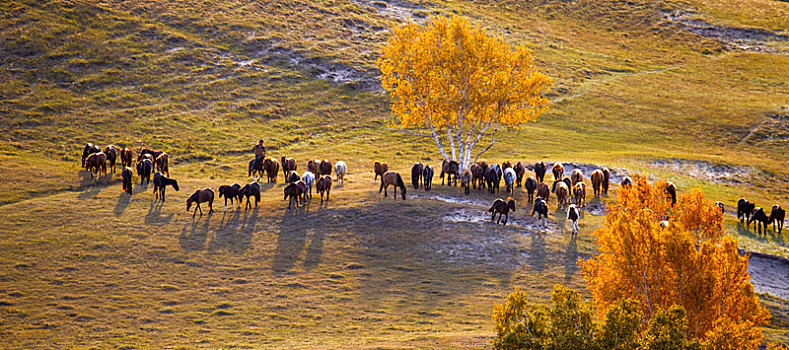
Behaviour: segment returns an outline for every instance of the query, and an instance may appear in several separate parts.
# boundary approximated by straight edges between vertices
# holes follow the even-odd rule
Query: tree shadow
[[[567,245],[564,264],[565,270],[565,283],[569,285],[572,281],[572,277],[576,275],[578,270],[578,266],[577,264],[578,258],[577,237],[573,235]]]
[[[115,216],[118,217],[124,213],[131,199],[131,196],[124,192],[122,192],[119,197],[115,207],[113,211]]]
[[[180,236],[179,237],[179,243],[182,248],[187,251],[197,251],[205,249],[205,243],[208,235],[210,220],[210,215],[204,219],[202,226],[200,224],[201,218],[193,218],[191,222],[184,225]]]

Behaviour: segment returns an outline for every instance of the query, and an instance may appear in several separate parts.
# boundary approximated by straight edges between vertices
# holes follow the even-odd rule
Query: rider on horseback
[[[250,162],[250,171],[251,171],[254,165],[258,163],[258,161],[263,159],[266,155],[266,149],[263,143],[263,140],[259,140],[259,143],[253,147],[253,150],[255,154],[255,158],[254,161]]]

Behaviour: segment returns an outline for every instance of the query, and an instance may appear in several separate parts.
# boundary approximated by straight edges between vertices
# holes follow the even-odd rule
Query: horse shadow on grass
[[[124,213],[129,204],[131,200],[131,196],[124,192],[122,192],[119,196],[118,201],[113,211],[114,215],[118,217]]]
[[[219,225],[214,232],[208,245],[208,249],[212,251],[225,250],[236,253],[242,253],[248,250],[251,243],[251,239],[258,221],[259,212],[257,207],[247,211],[234,210],[231,212],[222,212]],[[208,232],[206,232],[204,239],[207,238]]]
[[[745,236],[757,241],[767,243],[769,242],[768,237],[766,233],[759,234],[757,230],[752,232],[744,223],[737,222],[736,229],[739,235]]]
[[[320,258],[323,252],[323,233],[315,234],[314,221],[320,219],[312,215],[299,215],[298,211],[302,209],[297,209],[285,213],[280,221],[280,229],[277,239],[277,246],[274,252],[274,259],[270,268],[277,274],[287,274],[296,266],[296,262],[301,258],[302,252],[305,252],[304,263],[304,268],[308,270],[320,265]],[[312,236],[312,243],[304,249],[307,242],[307,236]],[[318,242],[314,241],[318,238]]]
[[[179,243],[182,249],[186,251],[197,251],[205,249],[205,245],[210,227],[210,215],[204,218],[192,218],[191,222],[186,223],[183,227],[179,239]]]
[[[577,262],[579,257],[577,243],[577,236],[572,236],[566,248],[564,265],[565,269],[565,283],[569,285],[572,281],[572,278],[577,274],[578,268]]]
[[[148,211],[143,222],[147,225],[165,225],[170,223],[174,214],[171,212],[165,215],[162,214],[162,210],[164,202],[156,200],[151,200]]]

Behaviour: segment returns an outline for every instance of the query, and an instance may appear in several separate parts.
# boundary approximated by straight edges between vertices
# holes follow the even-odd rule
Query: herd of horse
[[[572,234],[577,234],[581,210],[586,204],[587,189],[583,172],[575,168],[566,177],[564,164],[556,162],[549,168],[554,178],[550,186],[546,182],[545,176],[549,169],[542,160],[526,167],[521,161],[514,164],[508,161],[490,164],[484,161],[474,163],[461,172],[458,162],[443,160],[439,177],[443,185],[457,187],[459,178],[466,196],[473,190],[485,190],[492,194],[498,194],[503,180],[507,199],[496,198],[488,210],[492,215],[491,221],[506,225],[510,212],[515,211],[514,189],[524,187],[528,203],[533,204],[531,215],[537,214],[537,219],[545,221],[548,215],[548,203],[552,194],[556,197],[557,210],[564,209],[571,224]],[[331,174],[335,175],[338,186],[342,186],[348,169],[346,162],[313,159],[307,161],[307,169],[300,176],[296,159],[283,156],[279,161],[270,157],[257,157],[249,162],[248,176],[256,179],[242,187],[237,183],[219,186],[219,198],[225,197],[225,211],[229,200],[232,208],[240,209],[242,202],[246,199],[245,210],[252,208],[251,198],[255,200],[254,207],[260,202],[261,191],[259,181],[264,175],[268,183],[276,183],[281,168],[286,184],[283,189],[283,200],[288,202],[288,211],[294,204],[299,207],[312,200],[313,186],[321,197],[321,203],[328,201],[333,181]],[[133,151],[126,147],[120,149],[111,144],[103,149],[88,142],[82,152],[82,166],[97,180],[103,174],[114,173],[117,158],[121,158],[122,172],[122,191],[132,195],[132,168]],[[154,191],[155,200],[165,201],[165,193],[168,186],[179,192],[178,181],[169,177],[169,155],[165,152],[142,148],[138,153],[135,165],[141,185],[149,183],[153,174]],[[753,221],[760,234],[772,222],[774,230],[781,234],[785,213],[779,205],[774,205],[769,217],[762,208],[744,199],[739,199],[736,216],[742,221],[747,221],[747,229]],[[381,178],[379,192],[388,198],[388,187],[393,186],[395,199],[399,188],[401,198],[405,201],[407,189],[402,177],[398,172],[390,171],[387,163],[376,161],[373,166],[374,182]],[[418,162],[411,168],[411,182],[414,189],[431,190],[435,171],[431,165]],[[606,166],[591,172],[589,179],[595,197],[608,193],[612,173]],[[195,204],[193,216],[199,211],[202,216],[201,203],[208,203],[209,213],[213,212],[214,191],[207,187],[195,191],[187,200],[187,211]],[[677,203],[677,187],[669,181],[664,190],[672,205]],[[633,182],[627,175],[620,183],[621,187],[631,186]],[[725,208],[721,202],[716,202],[723,214]],[[526,176],[527,169],[533,171],[534,176]]]

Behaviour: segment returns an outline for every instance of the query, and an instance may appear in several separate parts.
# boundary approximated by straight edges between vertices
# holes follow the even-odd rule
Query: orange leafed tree
[[[659,181],[653,186],[644,177],[635,177],[633,187],[620,189],[619,202],[609,207],[604,226],[595,232],[600,254],[582,264],[584,275],[598,311],[602,313],[622,298],[632,298],[639,301],[644,315],[643,325],[660,310],[665,310],[675,304],[683,306],[687,312],[689,337],[720,346],[714,348],[756,349],[764,337],[757,326],[765,324],[770,314],[759,303],[747,272],[748,256],[739,256],[736,240],[723,232],[721,211],[697,189],[681,197],[676,206],[671,206],[664,190],[667,183]],[[664,220],[668,222],[667,228],[661,224]]]
[[[393,98],[391,109],[394,125],[412,133],[412,128],[429,130],[424,136],[433,138],[445,160],[456,160],[465,169],[496,142],[496,133],[500,126],[515,127],[534,120],[549,107],[549,100],[543,96],[551,87],[551,78],[539,72],[533,61],[530,50],[521,45],[513,49],[502,39],[488,36],[482,28],[473,26],[462,17],[455,16],[450,18],[432,17],[425,26],[409,23],[395,28],[378,61],[383,86]],[[474,156],[473,149],[482,140],[490,144]],[[444,149],[449,146],[451,158]]]

